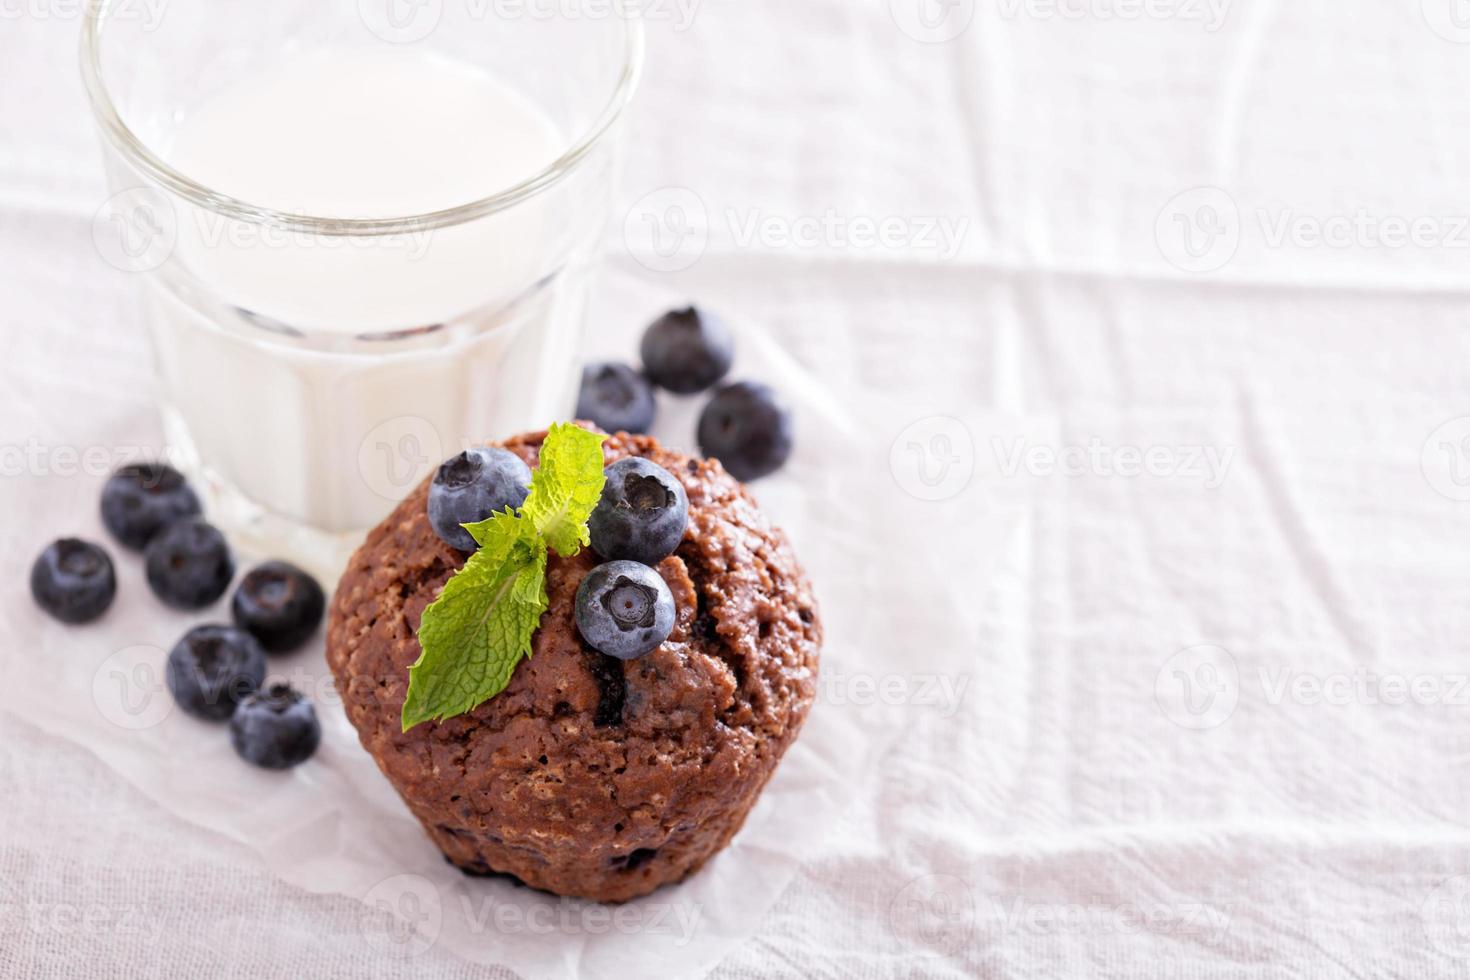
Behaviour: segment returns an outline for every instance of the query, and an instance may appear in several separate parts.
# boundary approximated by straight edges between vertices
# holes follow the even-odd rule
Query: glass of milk
[[[101,130],[112,197],[94,222],[94,240],[104,259],[140,275],[168,443],[209,499],[211,515],[248,548],[288,555],[327,572],[437,463],[468,445],[569,417],[574,405],[585,294],[608,213],[617,161],[621,113],[636,85],[642,51],[641,26],[624,3],[565,4],[510,0],[173,0],[143,16],[140,4],[90,4],[82,41],[82,73]]]

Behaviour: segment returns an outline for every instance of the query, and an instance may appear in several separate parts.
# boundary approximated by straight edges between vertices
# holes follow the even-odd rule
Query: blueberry
[[[731,333],[721,320],[693,307],[669,312],[647,328],[642,339],[640,351],[645,371],[653,384],[679,394],[691,394],[705,390],[727,374],[733,362],[734,344]]]
[[[787,461],[793,447],[793,425],[790,411],[770,387],[757,382],[743,381],[722,386],[704,409],[698,423],[697,438],[705,458],[717,458],[732,475],[743,481],[753,480],[775,472]]]
[[[461,551],[475,551],[478,546],[463,524],[481,522],[509,507],[519,508],[528,494],[532,475],[530,469],[519,457],[505,449],[481,447],[470,449],[444,462],[439,468],[431,484],[428,501],[428,513],[432,527],[443,541]]]
[[[170,606],[183,609],[198,609],[207,606],[224,594],[234,574],[234,564],[228,544],[220,531],[200,518],[189,518],[169,525],[153,538],[145,552],[146,579],[157,597]]]
[[[231,604],[232,616],[236,625],[252,634],[269,653],[284,653],[299,647],[314,633],[324,614],[325,598],[322,588],[312,576],[298,567],[282,561],[269,561],[248,572],[236,589]]]
[[[607,432],[646,433],[653,423],[656,409],[652,387],[644,377],[625,364],[605,362],[584,366],[576,414],[577,418],[590,420]]]
[[[605,471],[606,480],[599,502],[590,517],[589,526],[592,547],[606,560],[628,559],[652,566],[673,553],[682,539],[688,522],[688,498],[682,484],[663,468],[641,457],[627,457],[608,466]]]
[[[623,660],[637,659],[656,649],[671,633],[675,618],[675,605],[671,592],[659,574],[648,566],[634,561],[611,561],[598,566],[585,576],[576,593],[575,616],[579,632],[587,643],[602,653]]]
[[[237,753],[244,759],[263,768],[281,770],[296,766],[310,757],[319,745],[321,738],[321,728],[312,703],[287,685],[273,683],[270,687],[243,700],[230,721],[231,741]]]
[[[178,471],[162,463],[143,463],[124,466],[115,471],[104,484],[101,501],[101,514],[104,525],[124,546],[137,550],[144,548],[150,539],[166,526],[180,519],[200,515],[201,509],[198,498]]]
[[[225,720],[234,713],[238,704],[258,690],[266,675],[266,655],[257,641],[246,631],[223,625],[205,625],[193,628],[174,646],[168,658],[166,672],[167,685],[175,700],[186,713],[205,720]]]
[[[113,564],[105,551],[97,545],[74,538],[62,538],[48,545],[38,557],[31,568],[30,586],[33,597],[41,608],[60,621],[71,624],[89,623],[103,614],[113,601],[116,591],[116,580]]]

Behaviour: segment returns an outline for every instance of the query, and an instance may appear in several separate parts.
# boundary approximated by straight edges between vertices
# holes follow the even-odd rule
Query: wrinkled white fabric
[[[131,645],[166,646],[188,621],[151,604],[134,558],[119,557],[123,594],[103,624],[71,632],[41,621],[20,586],[35,551],[58,532],[96,533],[96,478],[61,475],[59,447],[158,445],[133,283],[95,257],[89,221],[105,194],[72,60],[76,21],[27,11],[0,24],[0,445],[42,448],[0,483],[6,598],[0,636],[8,695],[0,701],[0,971],[7,975],[607,976],[613,973],[748,976],[1459,977],[1470,971],[1470,696],[1465,688],[1470,569],[1470,385],[1463,177],[1470,165],[1470,25],[1452,0],[1362,5],[1246,0],[1148,5],[962,0],[926,23],[907,0],[708,3],[650,24],[648,73],[631,121],[629,160],[590,327],[592,353],[630,353],[640,324],[665,304],[691,297],[727,312],[742,332],[740,372],[772,379],[798,403],[801,443],[791,470],[756,490],[811,567],[830,634],[814,720],[734,848],[629,928],[552,905],[539,920],[526,893],[459,881],[427,847],[336,716],[321,760],[275,782],[242,771],[212,732],[195,737],[173,717],[139,733],[110,723],[91,689],[102,663]],[[696,232],[665,257],[642,250],[641,230],[676,206]],[[688,440],[691,405],[666,412],[666,433]],[[399,934],[393,909],[425,927]]]

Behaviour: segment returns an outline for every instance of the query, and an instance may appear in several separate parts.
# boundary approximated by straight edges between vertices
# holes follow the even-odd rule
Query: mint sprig
[[[545,578],[549,550],[569,558],[590,542],[586,523],[600,496],[604,484],[602,446],[605,436],[562,422],[551,427],[542,447],[529,494],[519,512],[508,510],[482,522],[464,525],[481,547],[446,584],[438,598],[425,609],[418,632],[422,656],[409,668],[409,687],[400,718],[404,732],[428,720],[442,720],[468,711],[504,691],[519,660],[531,656],[531,639],[547,606]]]
[[[552,426],[541,452],[538,469],[534,472],[529,495],[522,507],[522,514],[531,520],[540,536],[560,555],[568,558],[590,543],[587,521],[599,500],[605,481],[601,447],[607,436],[563,423]]]

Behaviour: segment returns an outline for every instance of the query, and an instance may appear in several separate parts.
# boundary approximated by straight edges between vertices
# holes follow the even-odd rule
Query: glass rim
[[[333,218],[268,208],[213,190],[171,166],[149,148],[122,119],[102,77],[100,47],[107,20],[116,3],[111,0],[86,5],[79,51],[83,80],[94,117],[108,142],[145,176],[193,204],[229,218],[322,236],[385,235],[443,228],[467,222],[507,209],[540,193],[566,178],[594,150],[622,113],[634,94],[641,74],[644,52],[644,26],[638,16],[616,17],[624,26],[624,56],[613,93],[591,124],[557,158],[530,177],[490,195],[460,205],[421,214],[382,218]]]

